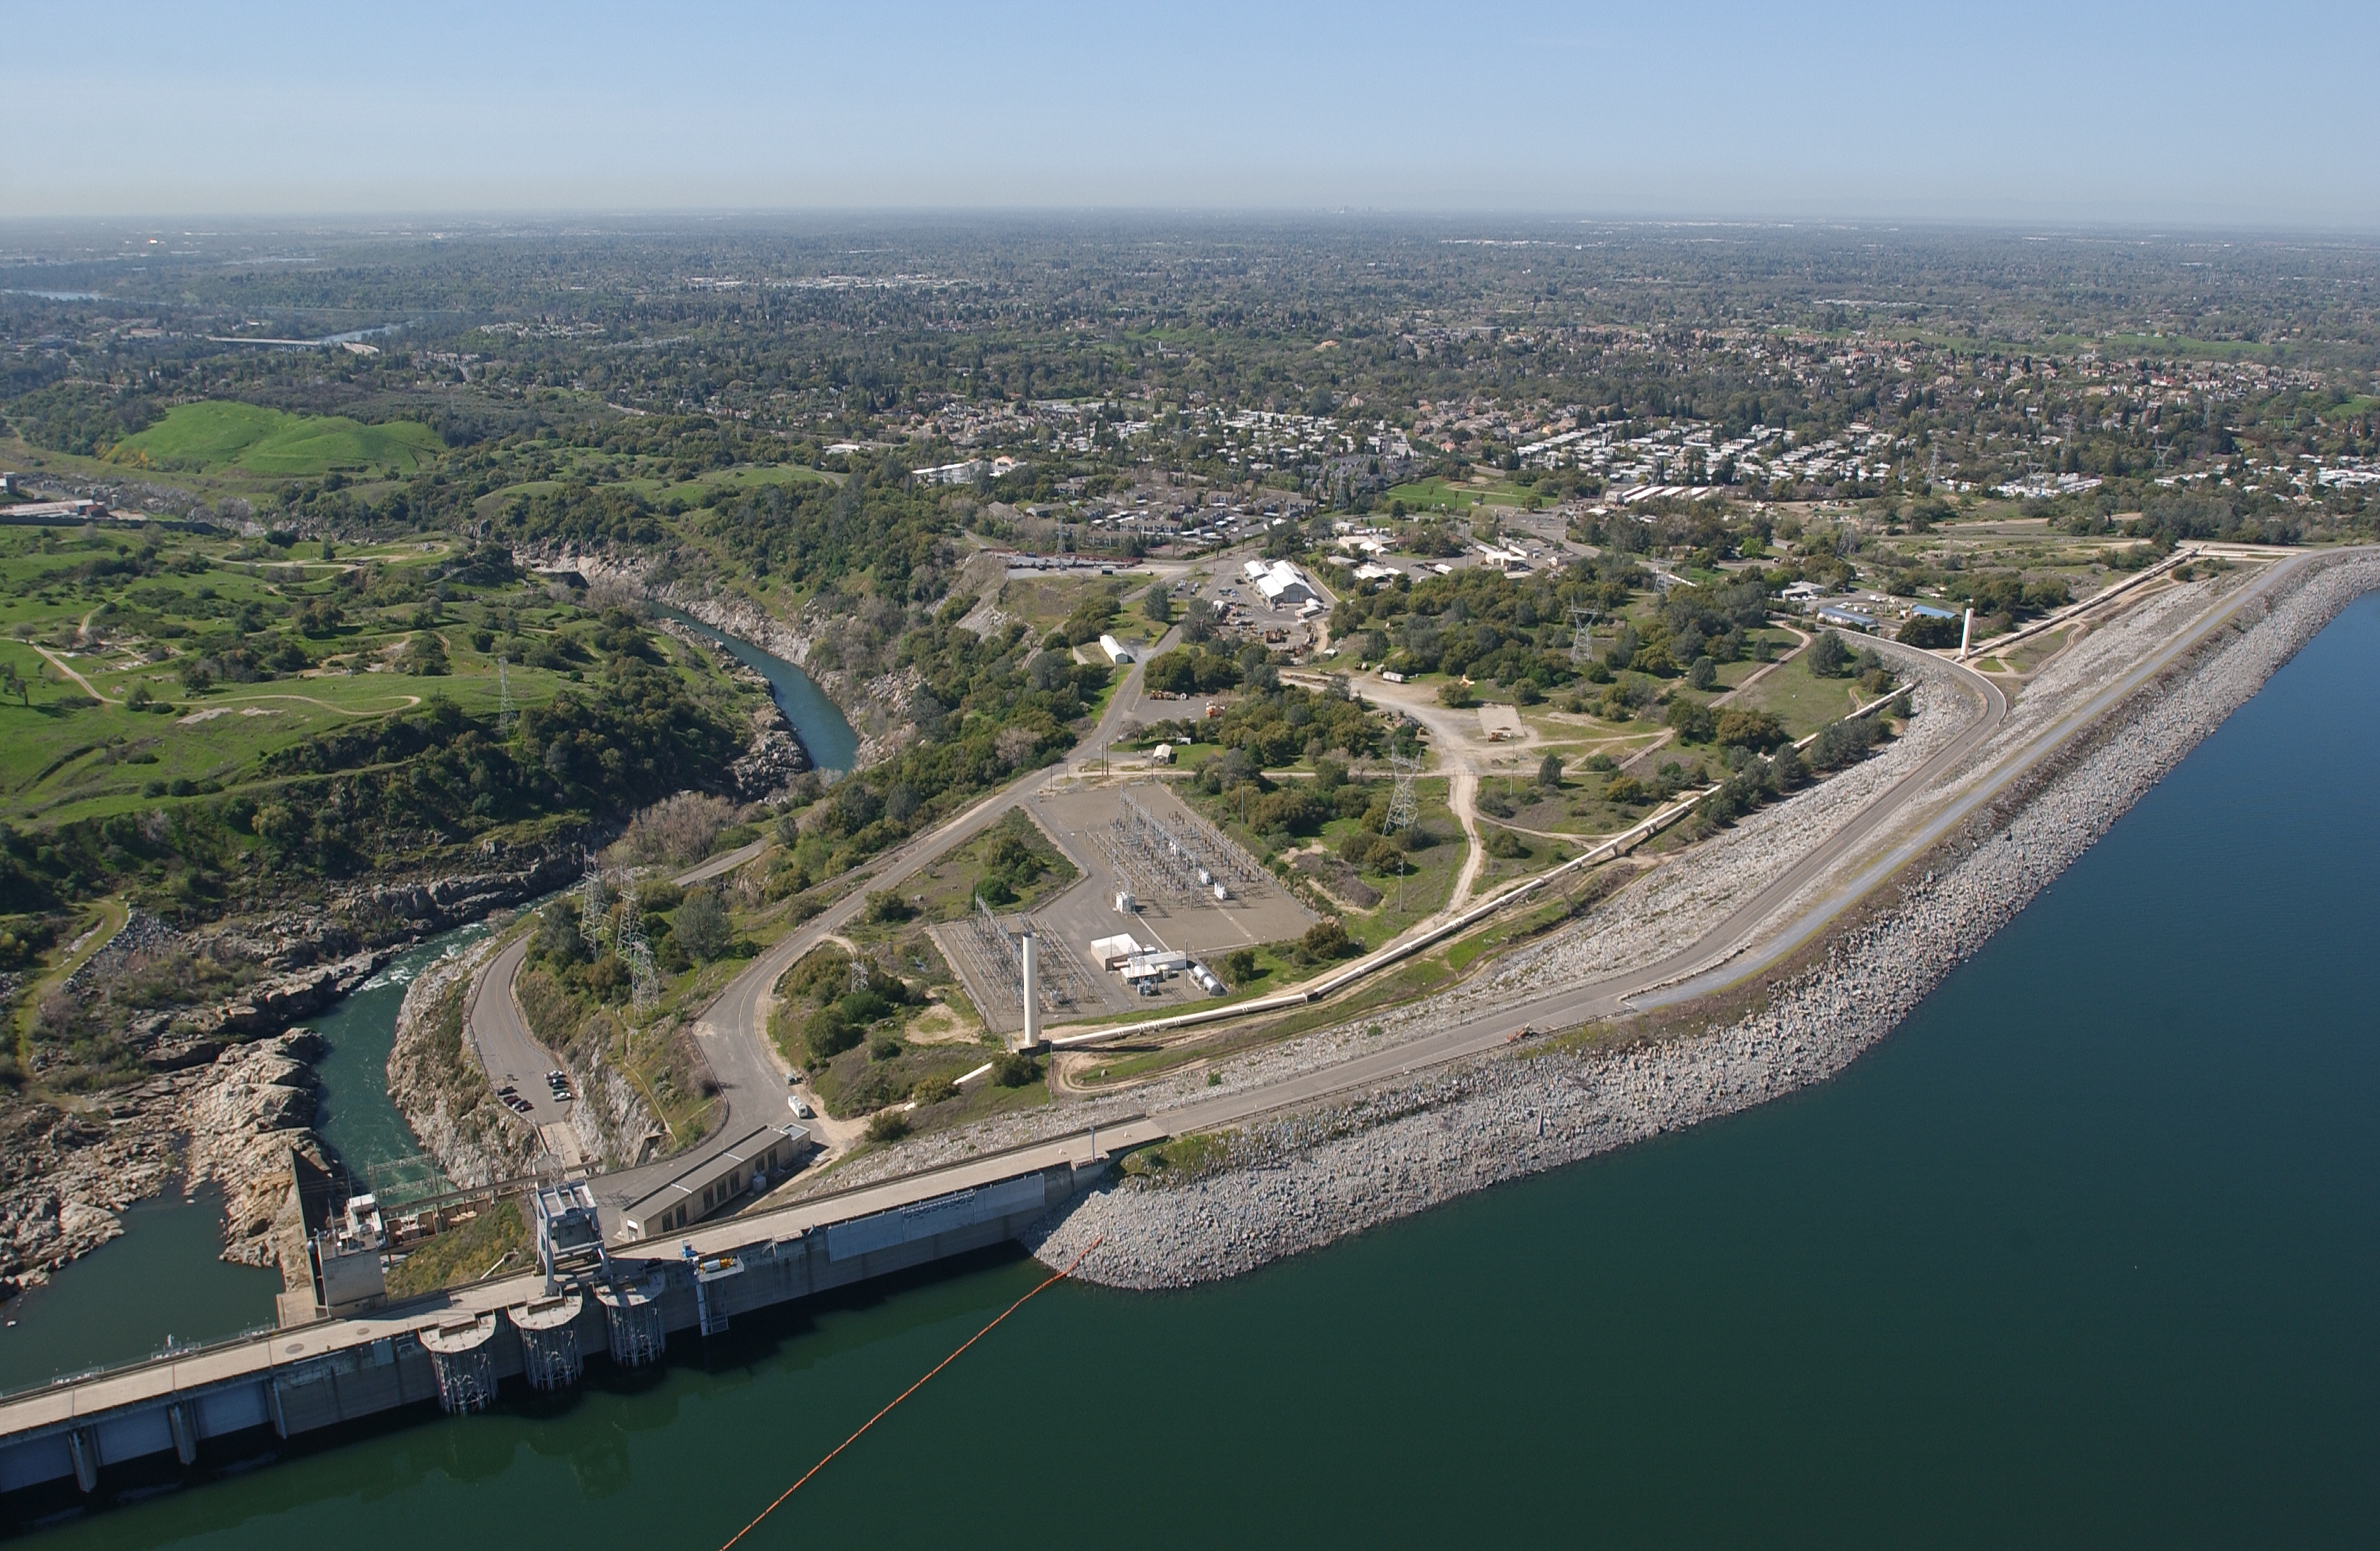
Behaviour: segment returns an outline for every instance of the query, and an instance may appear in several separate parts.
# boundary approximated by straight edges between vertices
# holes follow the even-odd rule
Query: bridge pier
[[[78,1427],[67,1434],[67,1445],[77,1485],[82,1493],[89,1494],[96,1490],[99,1459],[95,1429],[89,1427]]]

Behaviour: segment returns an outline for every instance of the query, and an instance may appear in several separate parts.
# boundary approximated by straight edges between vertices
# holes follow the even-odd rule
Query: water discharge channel
[[[169,1342],[189,1345],[220,1339],[272,1322],[279,1273],[221,1262],[223,1199],[212,1186],[190,1195],[174,1186],[125,1212],[123,1236],[64,1268],[50,1283],[8,1303],[0,1334],[0,1391],[11,1391],[86,1368],[141,1360]],[[434,1162],[423,1154],[387,1095],[385,1069],[406,987],[421,967],[463,948],[489,928],[477,924],[439,936],[407,951],[331,1011],[308,1022],[330,1047],[316,1069],[322,1088],[316,1128],[358,1186],[395,1199],[434,1193],[446,1185]]]
[[[1476,1197],[1230,1283],[1156,1297],[1062,1284],[1038,1299],[870,1432],[743,1544],[764,1548],[842,1536],[1038,1546],[1058,1524],[1120,1524],[1150,1545],[1576,1541],[1621,1544],[2361,1544],[2379,1510],[2380,1039],[2372,1015],[2380,837],[2380,597],[2355,604],[1883,1045],[1838,1080],[1779,1103]],[[713,1545],[1044,1273],[1020,1257],[992,1257],[736,1328],[638,1385],[596,1368],[566,1401],[375,1432],[49,1530],[56,1546],[226,1546],[334,1539],[347,1548],[501,1545],[541,1538]]]

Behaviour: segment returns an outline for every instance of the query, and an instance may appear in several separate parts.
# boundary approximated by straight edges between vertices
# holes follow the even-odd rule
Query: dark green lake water
[[[1169,1547],[1242,1544],[1944,1545],[2369,1545],[2380,1518],[2380,977],[2379,599],[2343,617],[1880,1048],[1839,1080],[1763,1109],[1488,1194],[1226,1285],[1157,1298],[1053,1287],[884,1421],[745,1542],[1035,1545],[1098,1536]],[[1009,1259],[733,1333],[707,1368],[684,1360],[641,1390],[591,1386],[556,1412],[528,1409],[382,1432],[49,1532],[57,1546],[504,1546],[535,1542],[713,1547],[859,1424],[1038,1278],[1038,1267]]]

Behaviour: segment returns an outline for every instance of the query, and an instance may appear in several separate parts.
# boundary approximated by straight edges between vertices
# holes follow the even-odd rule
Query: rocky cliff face
[[[390,932],[424,936],[480,919],[493,911],[517,905],[565,886],[578,877],[583,866],[578,845],[563,840],[521,848],[491,839],[477,849],[485,867],[424,880],[370,886],[339,895],[330,903],[333,912]]]
[[[102,1106],[73,1112],[50,1104],[27,1104],[7,1116],[0,1134],[0,1293],[42,1283],[56,1269],[120,1234],[122,1209],[181,1179],[187,1186],[219,1183],[227,1197],[225,1259],[303,1272],[303,1230],[289,1185],[292,1150],[327,1169],[327,1152],[310,1128],[318,1103],[312,1063],[324,1050],[319,1035],[294,1027],[274,1038],[228,1046],[206,1060],[118,1090]]]
[[[464,1023],[474,986],[496,953],[492,939],[468,953],[425,969],[410,985],[399,1014],[388,1071],[392,1099],[426,1149],[458,1185],[516,1177],[558,1162],[549,1141],[500,1105],[469,1040]],[[644,1161],[666,1136],[666,1131],[634,1084],[610,1064],[611,1045],[625,1033],[608,1012],[556,1036],[552,1011],[537,996],[534,970],[525,976],[532,1029],[570,1080],[578,1100],[570,1107],[569,1124],[578,1155],[586,1164],[610,1169]],[[479,994],[507,995],[505,988],[488,984]]]
[[[736,795],[748,802],[771,802],[785,796],[795,779],[812,766],[791,723],[774,701],[770,685],[761,674],[710,640],[674,621],[662,621],[659,627],[687,646],[709,654],[732,679],[763,697],[751,714],[751,733],[744,753],[730,767]]]
[[[516,562],[528,567],[574,571],[591,585],[612,586],[664,602],[719,630],[805,669],[843,711],[861,738],[857,762],[862,768],[880,761],[916,736],[908,710],[919,681],[914,673],[894,672],[871,676],[814,664],[812,655],[829,633],[831,621],[808,615],[790,623],[769,613],[751,600],[704,583],[682,579],[656,580],[656,563],[647,557],[620,557],[567,547],[548,551],[519,551]]]
[[[698,592],[686,583],[674,583],[656,595],[722,633],[753,643],[765,651],[803,667],[844,712],[860,736],[858,763],[864,767],[884,759],[916,736],[908,711],[920,680],[915,673],[899,671],[871,676],[815,666],[809,659],[824,632],[823,622],[807,621],[790,626],[747,600],[732,594],[705,590]]]
[[[256,1266],[279,1265],[286,1281],[305,1277],[304,1221],[290,1182],[289,1155],[295,1150],[319,1169],[329,1169],[328,1150],[310,1129],[318,1109],[318,1086],[311,1066],[326,1050],[321,1036],[310,1030],[294,1027],[276,1038],[225,1050],[189,1097],[189,1182],[213,1181],[223,1186],[226,1199],[225,1258]]]

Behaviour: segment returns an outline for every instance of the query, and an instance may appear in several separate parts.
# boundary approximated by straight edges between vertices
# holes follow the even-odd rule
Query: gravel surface
[[[1841,935],[1822,962],[1782,985],[1764,1011],[1696,1037],[1604,1053],[1550,1048],[1479,1059],[1299,1115],[1261,1121],[1235,1134],[1221,1163],[1191,1179],[1118,1180],[1043,1222],[1028,1239],[1044,1261],[1063,1266],[1097,1235],[1105,1241],[1076,1274],[1110,1285],[1149,1290],[1223,1278],[1483,1188],[1755,1105],[1832,1075],[1885,1036],[1956,965],[1979,949],[2354,597],[2380,587],[2380,561],[2355,555],[2314,572],[2243,628],[2216,641],[2164,693],[2140,696],[2008,819],[1970,829],[1963,855],[1911,887],[1896,905]],[[2150,640],[2176,629],[2210,600],[2210,585],[2180,588],[2083,641],[2032,685],[1998,750],[2074,708]],[[1508,967],[1502,975],[1528,975],[1556,956],[1584,975],[1641,952],[1672,927],[1648,927],[1634,939],[1614,927]],[[1247,1077],[1270,1064],[1309,1065],[1352,1034],[1336,1031],[1243,1064]],[[1758,839],[1738,853],[1735,889],[1756,886]],[[1406,1013],[1405,1019],[1443,1017],[1441,1001]],[[1172,1096],[1150,1088],[1137,1096],[1154,1110]],[[1994,763],[1987,749],[1954,789]],[[1708,898],[1715,890],[1701,882],[1677,886]]]

